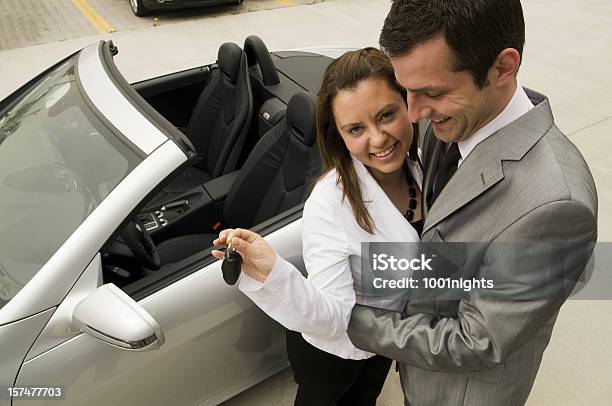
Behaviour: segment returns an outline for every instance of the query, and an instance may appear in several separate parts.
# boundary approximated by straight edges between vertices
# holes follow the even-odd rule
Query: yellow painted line
[[[86,0],[72,0],[72,2],[75,6],[81,13],[94,27],[99,33],[111,33],[116,31],[114,27],[109,24]]]
[[[287,6],[298,6],[300,3],[296,1],[292,0],[276,0],[276,2],[282,5]]]

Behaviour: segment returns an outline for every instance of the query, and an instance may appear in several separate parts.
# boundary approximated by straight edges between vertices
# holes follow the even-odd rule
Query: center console
[[[139,214],[138,218],[148,232],[153,236],[162,240],[170,237],[174,234],[205,233],[212,233],[216,231],[215,224],[222,222],[222,209],[224,201],[239,171],[235,171],[210,181],[176,197],[172,201],[148,207]]]

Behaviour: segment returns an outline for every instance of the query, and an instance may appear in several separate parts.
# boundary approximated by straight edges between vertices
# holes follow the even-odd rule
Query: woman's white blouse
[[[238,288],[267,314],[288,329],[301,332],[305,340],[317,348],[346,359],[365,359],[375,355],[357,348],[350,341],[346,332],[352,309],[361,290],[361,242],[407,241],[414,242],[419,240],[418,234],[391,201],[361,162],[352,159],[361,186],[363,199],[374,223],[374,234],[369,234],[358,225],[348,200],[342,201],[342,189],[336,182],[336,171],[331,171],[316,184],[303,209],[302,237],[304,262],[308,275],[307,279],[290,263],[278,256],[276,264],[264,283],[259,282],[242,273]],[[407,159],[412,174],[418,184],[422,184],[422,173],[418,165]],[[398,302],[397,311],[402,306]]]

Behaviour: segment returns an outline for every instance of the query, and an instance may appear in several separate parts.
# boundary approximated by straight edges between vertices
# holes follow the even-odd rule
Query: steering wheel
[[[132,219],[121,234],[124,241],[132,253],[141,264],[152,270],[158,270],[161,266],[161,262],[159,254],[153,241],[150,235],[142,223],[137,219]]]

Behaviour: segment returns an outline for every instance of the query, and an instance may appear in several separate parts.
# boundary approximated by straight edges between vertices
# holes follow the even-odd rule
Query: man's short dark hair
[[[383,51],[392,57],[406,54],[425,42],[442,34],[454,54],[453,67],[455,71],[470,71],[477,86],[482,87],[487,85],[487,73],[492,66],[499,52],[506,48],[515,48],[522,55],[525,38],[525,28],[523,12],[520,0],[394,0],[390,11],[383,26],[380,38],[380,44]]]

